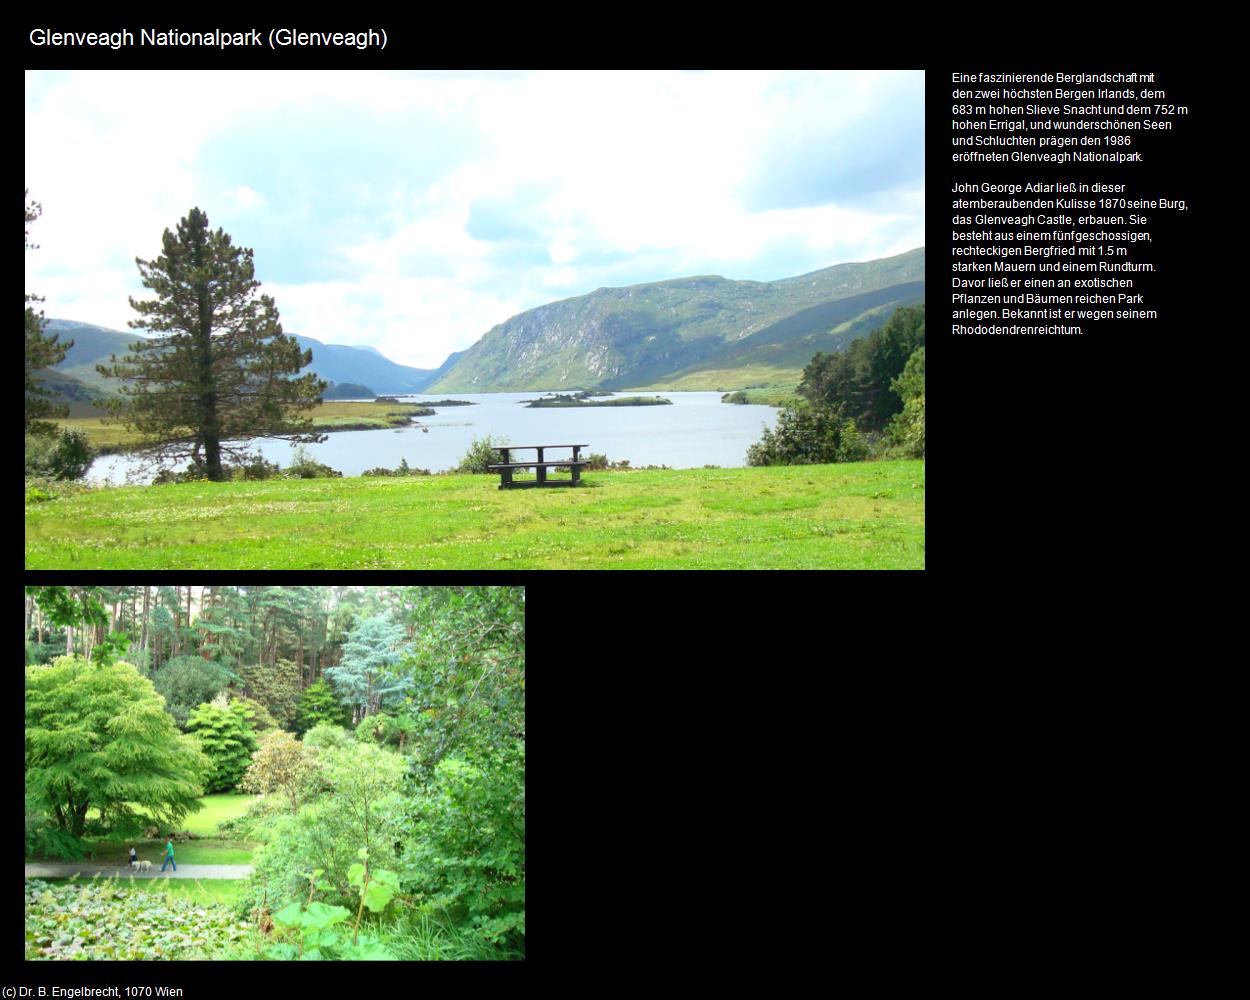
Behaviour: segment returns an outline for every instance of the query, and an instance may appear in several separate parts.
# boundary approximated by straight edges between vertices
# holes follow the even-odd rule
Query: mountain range
[[[313,361],[309,368],[328,382],[364,384],[379,394],[420,393],[433,379],[444,374],[463,352],[455,352],[439,369],[421,369],[398,364],[386,358],[374,348],[327,344],[312,338],[296,335],[301,349],[313,349]],[[74,387],[74,381],[103,394],[112,391],[111,381],[97,372],[94,365],[107,362],[110,355],[125,356],[129,344],[144,338],[135,332],[123,332],[77,321],[49,319],[45,329],[45,333],[56,334],[62,342],[74,340],[64,360],[53,369],[56,374],[50,381],[58,395],[68,398],[82,398],[83,391]]]
[[[430,384],[429,392],[514,391],[571,387],[610,389],[650,386],[732,385],[749,371],[751,380],[793,380],[817,351],[831,352],[882,324],[896,307],[924,301],[924,247],[900,255],[863,263],[844,264],[773,282],[736,281],[717,276],[699,276],[618,288],[605,288],[528,310],[492,328],[460,358],[453,368]]]
[[[597,291],[533,308],[496,325],[466,351],[452,353],[437,370],[398,365],[372,347],[349,347],[295,335],[301,347],[314,351],[310,369],[328,382],[361,384],[380,394],[634,388],[737,388],[762,382],[793,383],[816,352],[835,352],[884,323],[896,307],[925,301],[924,247],[894,257],[841,265],[771,282],[731,280],[718,276],[698,276]],[[76,321],[51,319],[46,330],[74,343],[53,377],[59,394],[76,398],[113,389],[94,369],[112,354],[122,355],[139,336]]]

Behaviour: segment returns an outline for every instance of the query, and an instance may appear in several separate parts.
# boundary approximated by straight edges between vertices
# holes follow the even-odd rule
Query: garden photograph
[[[160,586],[25,586],[24,792],[26,960],[353,961],[524,960],[525,950],[525,588],[518,586]]]

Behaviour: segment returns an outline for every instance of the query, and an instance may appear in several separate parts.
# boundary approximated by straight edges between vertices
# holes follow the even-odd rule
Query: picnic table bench
[[[492,446],[501,453],[501,462],[488,465],[489,471],[499,471],[501,475],[500,489],[538,486],[580,486],[580,471],[589,462],[579,459],[579,450],[589,446],[585,444],[531,446],[505,445]],[[513,470],[534,467],[537,479],[533,482],[517,482],[513,480]],[[544,460],[544,450],[554,448],[572,448],[572,458]],[[538,459],[532,461],[511,461],[511,452],[521,450],[536,450]],[[551,480],[547,478],[547,470],[554,468],[570,468],[572,479]]]

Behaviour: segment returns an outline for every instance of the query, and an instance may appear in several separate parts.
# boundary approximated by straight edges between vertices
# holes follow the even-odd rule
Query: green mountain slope
[[[701,370],[756,366],[800,368],[819,350],[830,350],[883,321],[896,306],[923,300],[925,251],[920,248],[905,254],[876,261],[841,265],[775,282],[734,281],[714,276],[702,276],[593,292],[529,310],[493,328],[461,357],[451,370],[431,383],[426,392],[550,389],[569,386],[616,388],[651,384]]]
[[[74,378],[90,387],[107,392],[115,391],[110,381],[95,370],[95,364],[106,363],[113,353],[123,358],[127,353],[129,344],[145,338],[134,332],[123,332],[81,322],[59,319],[49,319],[44,332],[56,334],[61,342],[73,340],[74,346],[69,349],[64,360],[54,367],[56,371]]]

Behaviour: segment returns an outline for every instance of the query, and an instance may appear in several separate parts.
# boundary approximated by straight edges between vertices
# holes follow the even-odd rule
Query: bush
[[[405,459],[401,458],[400,465],[394,470],[384,467],[378,467],[361,472],[361,476],[396,477],[419,476],[427,476],[432,475],[430,470],[408,466]]]
[[[355,735],[342,727],[328,722],[319,722],[306,732],[303,737],[304,745],[320,748],[332,747],[341,748],[352,745],[356,740]]]
[[[294,478],[305,479],[342,477],[342,473],[314,460],[303,445],[297,445],[293,453],[291,463],[284,472],[284,478]]]
[[[443,909],[454,918],[465,915],[483,939],[499,946],[524,948],[525,900],[525,838],[524,743],[517,741],[474,762],[448,757],[436,766],[432,784],[408,803],[405,850],[402,859],[405,884],[412,891],[420,891],[431,905]]]
[[[236,480],[258,481],[278,478],[282,475],[282,471],[276,462],[268,462],[259,454],[229,469],[229,478]]]
[[[493,438],[488,435],[481,439],[474,437],[469,447],[455,471],[461,473],[489,473],[488,465],[500,463],[500,454],[496,447],[509,443],[506,438]]]
[[[752,466],[820,464],[861,461],[869,455],[868,445],[851,420],[845,417],[840,407],[812,406],[805,404],[792,404],[782,409],[775,429],[764,428],[762,440],[748,449],[747,462]]]
[[[53,435],[38,435],[26,434],[25,439],[25,469],[27,475],[40,476],[61,480],[80,480],[90,467],[96,456],[84,433],[76,430],[61,430]]]
[[[267,896],[269,908],[275,909],[285,901],[307,896],[308,884],[302,873],[322,868],[326,887],[316,897],[330,903],[349,904],[359,899],[349,880],[349,869],[360,861],[359,851],[367,847],[370,868],[394,868],[395,845],[399,838],[399,792],[407,764],[399,755],[371,746],[348,746],[321,750],[323,791],[316,800],[301,807],[296,814],[278,817],[269,822],[269,842],[253,858],[253,874],[249,892],[254,906]]]

